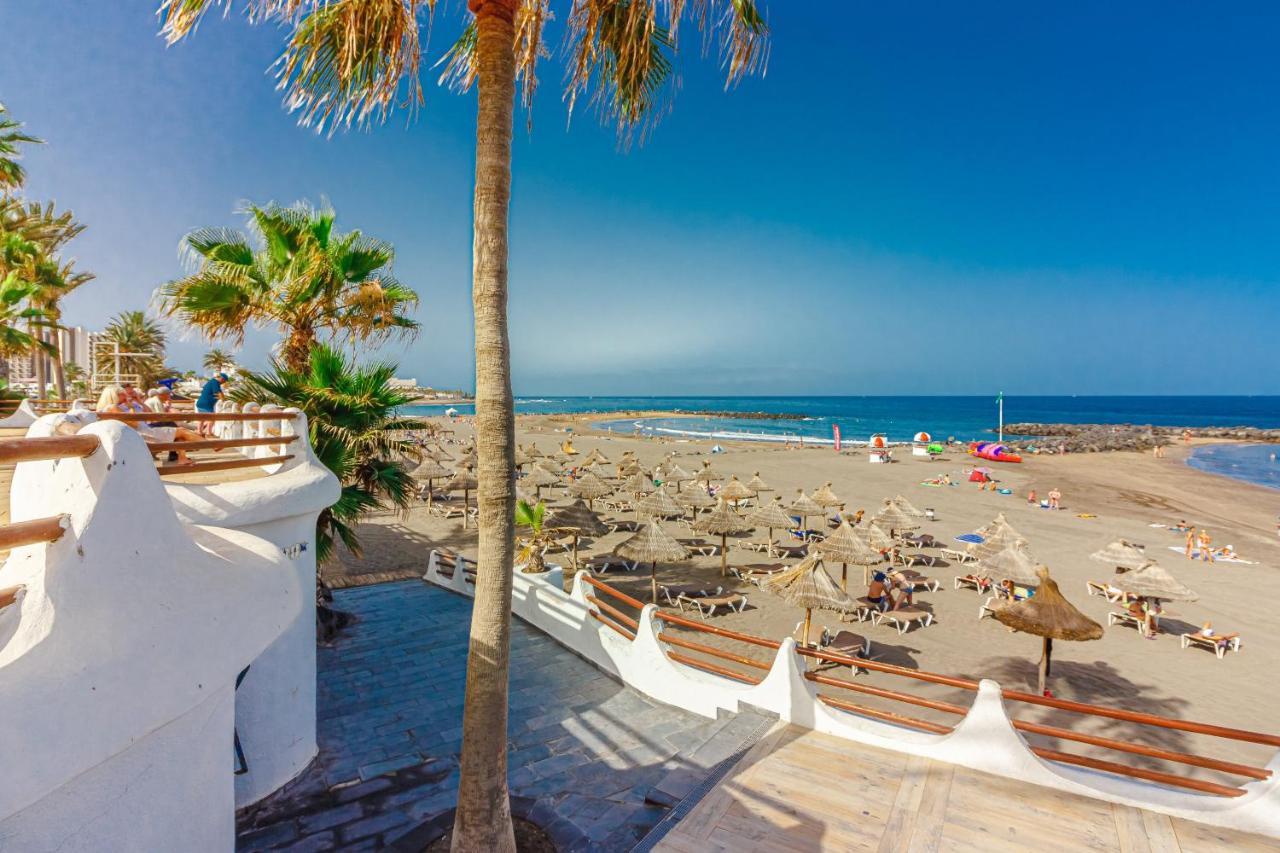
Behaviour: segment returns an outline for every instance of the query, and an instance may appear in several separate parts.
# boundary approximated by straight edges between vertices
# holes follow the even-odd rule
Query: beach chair
[[[923,548],[931,548],[936,547],[937,543],[935,538],[930,534],[923,533],[913,536],[904,536],[903,540],[911,544]]]
[[[638,564],[624,559],[614,554],[597,554],[580,563],[581,567],[588,569],[597,575],[606,573],[610,568],[616,568],[632,572]]]
[[[747,597],[739,593],[725,593],[720,595],[696,597],[681,596],[676,600],[683,613],[686,604],[696,608],[701,618],[705,619],[709,616],[714,616],[718,608],[724,607],[731,611],[741,612],[746,606],[748,602]]]
[[[802,557],[806,555],[808,551],[808,545],[799,543],[776,544],[771,552],[771,556],[779,558],[786,557]]]
[[[855,599],[856,606],[853,610],[849,611],[860,622],[866,621],[880,611],[881,604],[875,603],[865,596]]]
[[[917,564],[922,564],[931,568],[936,564],[937,558],[934,554],[918,553],[905,554],[902,558],[905,566],[913,566]]]
[[[677,541],[687,550],[695,554],[708,557],[715,556],[719,553],[719,544],[700,538],[678,538]]]
[[[776,541],[771,540],[766,542],[742,542],[738,544],[741,548],[759,553],[771,553],[777,544]]]
[[[1238,633],[1233,633],[1221,635],[1206,636],[1200,633],[1181,634],[1181,648],[1185,649],[1193,646],[1207,649],[1214,652],[1219,659],[1223,659],[1228,650],[1236,652],[1240,651],[1242,640]]]
[[[1140,634],[1145,633],[1145,618],[1132,613],[1127,610],[1109,612],[1107,616],[1107,623],[1108,627],[1116,625],[1135,628]],[[1159,616],[1157,615],[1153,618],[1155,632],[1159,633]]]
[[[971,574],[954,577],[954,588],[958,590],[962,588],[969,588],[981,593],[988,591],[991,587],[991,580]]]
[[[632,519],[608,519],[603,521],[611,533],[622,532],[633,532],[639,529],[639,522]]]
[[[1126,597],[1124,591],[1107,583],[1101,583],[1093,581],[1087,581],[1087,591],[1089,596],[1101,595],[1109,601],[1115,603],[1119,603]]]
[[[774,566],[734,567],[729,568],[730,573],[747,583],[758,586],[765,580],[789,568],[781,564]]]
[[[905,634],[914,623],[926,628],[932,623],[933,613],[911,607],[895,610],[872,613],[872,622],[877,625],[888,622],[897,628],[899,635]]]
[[[659,584],[659,588],[670,606],[678,606],[678,601],[681,597],[692,598],[720,595],[723,591],[723,587],[717,586],[712,590],[691,585]]]
[[[839,630],[834,635],[824,626],[822,636],[820,640],[820,650],[851,658],[871,659],[871,642],[869,638],[863,636],[847,630]],[[860,668],[855,665],[850,665],[851,674],[856,676]]]
[[[966,551],[950,548],[944,548],[940,550],[940,555],[945,559],[961,565],[975,561],[976,559],[973,555]]]
[[[937,592],[941,587],[941,583],[937,580],[923,575],[911,569],[900,569],[891,573],[904,581],[913,585],[913,587],[926,589],[931,592]]]

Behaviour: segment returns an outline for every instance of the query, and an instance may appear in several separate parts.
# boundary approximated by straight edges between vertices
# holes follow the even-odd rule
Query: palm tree
[[[18,279],[17,272],[10,272],[0,283],[0,358],[26,354],[37,350],[49,352],[51,348],[49,344],[28,331],[22,331],[23,324],[30,328],[33,323],[40,326],[48,322],[43,310],[31,306],[29,302],[33,289],[31,285]]]
[[[19,162],[22,155],[19,146],[25,144],[42,144],[43,140],[22,132],[23,124],[6,117],[7,108],[0,102],[0,193],[8,193],[22,186],[25,179],[25,171]]]
[[[140,386],[147,387],[164,372],[164,351],[166,340],[165,334],[157,322],[146,317],[143,311],[126,311],[115,316],[107,326],[104,332],[105,339],[119,345],[119,354],[102,349],[97,352],[96,372],[114,375],[136,375]]]
[[[247,326],[277,325],[284,334],[282,361],[295,372],[305,372],[309,355],[318,335],[360,343],[378,343],[397,333],[413,333],[419,326],[403,313],[418,304],[417,294],[394,278],[390,271],[395,252],[389,244],[362,235],[359,231],[342,234],[333,231],[335,212],[299,203],[287,208],[272,204],[265,207],[251,206],[246,210],[253,238],[233,230],[207,227],[186,236],[184,246],[199,263],[195,272],[165,285],[161,291],[165,312],[199,329],[210,339],[227,338],[241,343]]]
[[[215,372],[223,370],[225,366],[230,365],[234,366],[235,363],[233,355],[221,349],[214,348],[204,355],[202,362],[202,367],[206,370]]]
[[[414,399],[389,385],[398,365],[387,363],[357,366],[331,345],[316,344],[310,354],[308,371],[303,373],[292,370],[280,360],[273,360],[270,373],[244,373],[233,394],[237,400],[265,400],[300,409],[308,416],[311,442],[317,457],[338,477],[343,486],[339,501],[321,513],[317,525],[317,561],[322,563],[330,558],[336,539],[358,555],[361,547],[354,528],[365,514],[383,508],[409,509],[415,485],[403,461],[421,461],[417,445],[403,436],[406,430],[426,429],[426,424],[418,419],[400,417],[396,411]]]
[[[467,0],[472,19],[447,56],[447,79],[463,88],[475,82],[478,94],[473,253],[473,285],[479,551],[468,663],[458,807],[451,841],[453,850],[513,851],[514,843],[506,783],[507,692],[514,533],[514,419],[507,326],[508,236],[513,111],[518,82],[526,106],[536,90],[535,63],[547,53],[542,41],[543,24],[551,15],[551,0]],[[767,50],[767,26],[754,0],[563,0],[567,11],[567,100],[571,108],[583,94],[625,139],[638,129],[642,135],[675,88],[674,62],[678,24],[687,14],[707,37],[724,37],[722,57],[731,83],[763,66]],[[294,28],[277,68],[288,105],[301,113],[303,123],[334,127],[383,119],[396,104],[418,105],[422,99],[418,77],[423,9],[434,10],[435,0],[331,3],[324,0],[249,0],[253,16]],[[170,43],[186,36],[217,0],[161,0],[163,29]]]

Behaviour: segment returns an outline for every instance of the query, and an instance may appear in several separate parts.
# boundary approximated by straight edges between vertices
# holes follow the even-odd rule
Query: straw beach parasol
[[[736,506],[738,501],[749,498],[754,497],[755,493],[747,486],[739,481],[735,474],[730,480],[720,491],[718,496],[726,500],[730,501]]]
[[[880,512],[872,520],[876,523],[892,532],[898,532],[916,529],[920,526],[916,518],[909,515],[895,503],[888,501]]]
[[[651,521],[633,536],[623,542],[615,549],[615,553],[627,559],[643,563],[648,562],[651,567],[651,602],[657,605],[656,563],[687,559],[688,553],[684,547],[662,529],[657,521]]]
[[[832,482],[827,482],[812,494],[812,500],[821,507],[828,509],[836,507],[843,507],[845,502],[834,494],[831,488]]]
[[[992,555],[1002,550],[1010,544],[1026,538],[1009,523],[1003,512],[1000,512],[992,522],[976,531],[978,535],[983,536],[984,541],[967,546],[971,554],[978,559]]]
[[[1052,580],[1046,567],[1040,566],[1037,570],[1037,594],[1026,600],[1000,604],[993,609],[994,619],[1015,630],[1043,637],[1043,651],[1039,669],[1038,692],[1043,695],[1051,669],[1052,640],[1056,639],[1074,641],[1096,640],[1103,636],[1103,628],[1099,624],[1088,618],[1063,597],[1056,583]]]
[[[747,483],[747,487],[758,495],[760,492],[771,491],[773,490],[766,482],[762,480],[758,471],[754,471],[751,479]]]
[[[772,528],[789,529],[794,523],[793,519],[784,509],[781,502],[781,497],[776,496],[771,502],[757,506],[746,518],[747,523],[757,528],[764,527],[768,529],[768,542],[772,550]]]
[[[915,518],[925,518],[927,514],[917,508],[904,496],[900,494],[886,501],[896,506],[906,515]]]
[[[798,495],[789,508],[791,513],[800,517],[801,521],[800,526],[802,533],[807,530],[807,518],[814,515],[825,516],[825,510],[800,489]]]
[[[870,583],[867,576],[870,566],[883,562],[884,557],[881,551],[871,547],[864,537],[848,523],[847,519],[842,519],[839,527],[822,541],[815,544],[814,549],[829,559],[841,562],[842,566],[841,589],[847,592],[847,565],[851,563],[864,566],[864,583]]]
[[[1009,580],[1016,585],[1027,587],[1035,587],[1039,581],[1037,564],[1027,548],[1025,540],[1019,540],[1009,544],[999,552],[979,560],[974,567],[974,573],[980,576],[1001,580]]]
[[[698,509],[716,505],[716,499],[711,497],[707,492],[704,487],[696,483],[692,483],[677,493],[676,498],[677,503],[690,508],[694,519],[696,520]]]
[[[580,464],[584,466],[589,466],[597,464],[609,464],[609,459],[597,448],[593,448],[581,462]]]
[[[525,484],[534,486],[536,495],[541,499],[541,488],[545,486],[550,486],[558,483],[559,479],[555,474],[539,465],[535,465],[527,476],[522,479]]]
[[[702,467],[693,478],[700,482],[709,484],[713,481],[723,479],[723,476],[713,469],[709,461],[703,460]]]
[[[591,509],[580,500],[566,506],[548,508],[545,524],[548,528],[566,530],[572,537],[572,557],[575,571],[578,565],[578,540],[580,536],[602,536],[609,530]]]
[[[655,490],[637,502],[635,506],[637,513],[656,518],[663,518],[683,515],[683,510],[680,505],[676,503],[666,488],[662,487]]]
[[[719,535],[721,539],[722,577],[727,576],[727,535],[739,533],[750,529],[750,525],[744,520],[731,507],[723,496],[719,499],[716,509],[704,516],[695,523],[694,527],[695,531]]]
[[[1173,577],[1167,570],[1152,561],[1148,561],[1146,565],[1139,569],[1125,574],[1122,578],[1117,579],[1117,584],[1128,594],[1149,598],[1167,600],[1194,601],[1198,599],[1198,594]]]
[[[469,465],[457,471],[444,487],[448,491],[464,491],[463,512],[463,527],[467,527],[467,509],[469,505],[469,492],[478,488],[478,482]]]
[[[593,472],[588,470],[582,473],[568,484],[568,493],[574,497],[586,499],[589,507],[592,507],[593,501],[611,494],[614,489]]]
[[[434,459],[428,456],[411,472],[414,478],[425,482],[427,486],[427,504],[429,508],[432,504],[434,485],[435,480],[451,476],[451,472]]]
[[[856,607],[856,603],[835,583],[826,570],[821,555],[812,553],[794,567],[762,582],[760,586],[791,604],[805,609],[803,644],[808,645],[812,609],[826,609],[842,613]]]
[[[1117,539],[1090,555],[1091,559],[1110,565],[1115,566],[1118,570],[1131,571],[1140,569],[1154,561],[1146,555],[1144,547],[1127,541],[1123,539]]]
[[[668,467],[664,467],[664,480],[676,483],[677,491],[681,491],[681,483],[693,479],[693,475],[688,472],[677,463],[673,463]]]
[[[875,550],[882,551],[892,548],[895,544],[890,534],[873,519],[864,527],[855,528],[855,533],[864,538],[868,545]]]

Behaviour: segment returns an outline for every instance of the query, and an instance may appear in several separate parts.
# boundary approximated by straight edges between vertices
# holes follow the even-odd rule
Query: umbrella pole
[[[572,537],[572,545],[573,565],[575,572],[578,570],[578,537],[576,533]]]
[[[1039,668],[1039,676],[1038,691],[1041,696],[1045,694],[1046,681],[1050,674],[1052,645],[1052,639],[1046,636],[1043,640],[1043,652]]]
[[[806,608],[803,632],[803,645],[807,648],[809,644],[809,638],[811,618],[811,608]]]
[[[656,561],[651,563],[651,602],[656,605],[658,602],[657,594],[656,571]]]
[[[428,488],[428,493],[427,504],[429,511],[432,507],[433,489],[433,480],[429,478],[427,482]]]
[[[722,577],[727,577],[727,534],[722,533],[721,536]]]
[[[842,577],[841,581],[842,591],[845,591],[847,594],[847,563],[842,563]]]

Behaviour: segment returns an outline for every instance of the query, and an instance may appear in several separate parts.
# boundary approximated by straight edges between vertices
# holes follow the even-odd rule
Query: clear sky
[[[768,74],[726,93],[714,55],[703,61],[691,28],[680,61],[682,85],[673,110],[645,145],[625,152],[586,110],[566,126],[558,66],[544,63],[531,135],[517,116],[511,255],[511,318],[517,394],[583,394],[1280,393],[1280,62],[1275,61],[1280,9],[1274,3],[1079,3],[1058,9],[1019,2],[874,4],[767,0],[773,39]],[[66,301],[68,321],[98,328],[116,311],[145,306],[155,286],[179,273],[178,241],[194,226],[238,225],[242,201],[330,200],[344,229],[360,228],[397,246],[397,276],[420,291],[422,334],[411,346],[384,348],[405,375],[444,386],[471,387],[470,234],[475,99],[430,86],[419,118],[328,138],[298,127],[282,108],[267,70],[282,44],[280,31],[212,16],[187,43],[165,48],[149,0],[5,0],[0,5],[0,101],[49,143],[28,156],[29,194],[71,208],[88,226],[73,252],[99,278]],[[437,18],[429,65],[459,30],[459,2]],[[171,364],[195,367],[207,345],[193,339],[172,345]],[[260,366],[275,335],[254,335],[243,350],[246,363]]]

